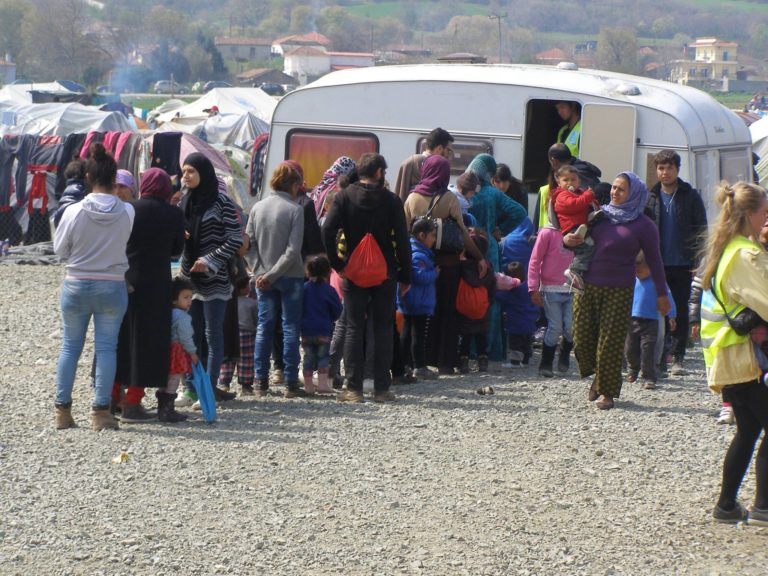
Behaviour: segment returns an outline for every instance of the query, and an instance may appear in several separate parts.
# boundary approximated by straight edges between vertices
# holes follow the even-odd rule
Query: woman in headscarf
[[[338,181],[341,176],[349,174],[355,170],[356,166],[355,161],[351,158],[347,156],[340,156],[323,175],[320,182],[313,189],[310,194],[310,198],[313,200],[318,221],[322,222],[322,219],[327,211],[328,204],[326,200],[329,194],[335,191]]]
[[[427,364],[438,367],[440,374],[452,374],[459,364],[456,298],[459,282],[459,254],[435,250],[435,261],[440,270],[436,283],[436,305],[434,315],[430,322],[427,340]],[[404,207],[408,229],[410,230],[413,220],[428,213],[431,203],[433,209],[430,216],[436,218],[454,218],[463,234],[465,249],[479,263],[479,271],[482,276],[489,272],[484,257],[471,238],[464,224],[460,204],[455,194],[447,193],[450,176],[450,162],[441,155],[433,154],[425,159],[421,168],[421,179],[406,199]]]
[[[488,250],[486,256],[491,263],[494,272],[500,272],[499,251],[498,241],[516,228],[527,215],[526,210],[517,202],[507,196],[493,185],[492,180],[497,172],[497,163],[490,154],[480,154],[475,157],[467,168],[467,172],[471,172],[477,176],[481,184],[481,188],[472,198],[469,213],[475,217],[478,227],[488,231]],[[488,355],[491,360],[505,360],[505,353],[503,339],[503,330],[500,305],[495,299],[491,302],[490,319],[490,330],[488,336]]]
[[[224,334],[223,325],[227,303],[232,295],[232,287],[229,276],[229,262],[238,251],[243,243],[239,213],[233,202],[225,195],[219,192],[219,185],[212,162],[201,153],[191,153],[184,161],[182,168],[182,182],[188,191],[179,204],[184,214],[186,230],[186,240],[181,261],[181,275],[190,279],[195,289],[194,299],[190,311],[193,321],[196,345],[199,351],[204,337],[208,347],[207,357],[203,360],[212,383],[217,383],[224,352]],[[221,391],[214,387],[217,399],[225,400],[234,398],[235,394]]]
[[[154,419],[141,405],[145,388],[158,388],[157,396],[161,403],[168,401],[162,390],[167,385],[170,347],[171,306],[171,259],[180,256],[184,246],[184,218],[180,209],[169,204],[173,191],[169,175],[161,168],[151,168],[142,174],[139,199],[133,203],[136,216],[127,248],[129,267],[125,277],[130,287],[127,311],[122,324],[118,346],[118,362],[115,386],[113,388],[113,405],[120,403],[121,385],[128,387],[122,403],[122,422],[138,423]]]
[[[588,271],[583,275],[585,290],[574,297],[573,324],[574,350],[582,378],[595,375],[588,397],[590,401],[597,400],[598,409],[610,409],[614,407],[614,399],[619,397],[622,384],[621,373],[624,343],[629,325],[635,281],[635,260],[640,250],[644,252],[657,293],[657,307],[663,316],[671,309],[666,293],[666,282],[660,252],[658,231],[652,221],[643,214],[648,194],[647,186],[632,171],[618,174],[612,185],[610,203],[601,207],[606,216],[593,227],[591,236],[595,244],[595,254]],[[569,246],[579,245],[584,240],[569,233],[563,240]]]

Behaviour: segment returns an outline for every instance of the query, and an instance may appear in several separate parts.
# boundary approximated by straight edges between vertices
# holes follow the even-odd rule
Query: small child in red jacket
[[[578,171],[570,165],[560,167],[555,175],[558,185],[551,197],[551,207],[555,217],[549,219],[558,226],[563,234],[574,233],[584,238],[585,242],[577,247],[568,248],[574,252],[573,262],[565,274],[572,288],[579,290],[583,289],[582,273],[588,270],[594,251],[594,245],[592,239],[588,237],[588,226],[597,221],[594,217],[590,218],[590,214],[599,208],[592,189],[581,190]]]

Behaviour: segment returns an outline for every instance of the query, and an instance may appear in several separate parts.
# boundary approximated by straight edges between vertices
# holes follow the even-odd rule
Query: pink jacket
[[[573,259],[573,252],[563,247],[562,234],[558,229],[547,226],[539,230],[529,263],[528,274],[528,288],[530,292],[562,287],[564,292],[568,290],[565,284],[564,272],[570,265]]]

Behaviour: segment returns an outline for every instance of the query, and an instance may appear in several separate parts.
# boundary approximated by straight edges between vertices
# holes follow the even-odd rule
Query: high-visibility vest
[[[750,339],[749,335],[738,335],[731,327],[726,316],[733,317],[747,307],[732,301],[723,291],[723,280],[726,276],[734,259],[740,250],[759,248],[757,244],[742,236],[737,236],[728,243],[720,259],[714,279],[714,287],[717,292],[717,296],[724,306],[721,306],[710,289],[704,291],[702,298],[701,313],[701,339],[706,367],[711,366],[719,350],[723,348],[746,342]]]
[[[539,204],[538,227],[539,230],[545,228],[549,223],[548,205],[550,188],[548,184],[539,188]]]
[[[565,144],[574,158],[579,158],[581,126],[581,119],[573,126],[565,139],[561,138],[568,128],[567,124],[560,128],[557,135],[557,142]]]

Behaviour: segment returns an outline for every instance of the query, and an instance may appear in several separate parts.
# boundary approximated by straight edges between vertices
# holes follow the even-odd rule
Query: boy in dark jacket
[[[77,157],[69,163],[65,169],[66,187],[58,201],[59,205],[54,215],[54,226],[58,227],[58,225],[65,210],[72,204],[79,202],[84,198],[88,191],[86,181],[85,161]]]
[[[413,223],[411,233],[411,271],[412,282],[411,289],[403,296],[398,295],[398,307],[404,317],[403,331],[400,335],[401,359],[405,364],[406,375],[413,366],[412,377],[426,379],[435,378],[434,373],[426,367],[425,360],[427,327],[429,318],[434,314],[436,299],[435,283],[440,269],[435,266],[432,248],[436,242],[437,230],[434,221],[428,218],[417,218]]]
[[[478,319],[473,319],[465,316],[457,304],[457,325],[460,338],[459,350],[460,358],[459,369],[462,374],[469,373],[469,355],[472,342],[474,339],[480,373],[488,371],[487,340],[487,335],[490,328],[490,305],[486,306],[484,315]],[[490,273],[481,278],[478,272],[478,262],[465,252],[465,257],[460,264],[460,281],[465,283],[472,288],[481,288],[485,290],[487,295],[487,303],[491,302],[494,296],[496,284],[495,276]],[[480,252],[485,255],[489,246],[485,231],[478,228],[471,231],[470,236]],[[463,290],[460,284],[459,293]]]

